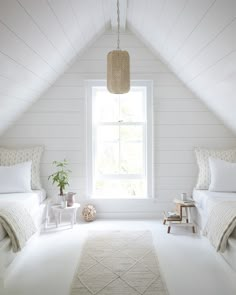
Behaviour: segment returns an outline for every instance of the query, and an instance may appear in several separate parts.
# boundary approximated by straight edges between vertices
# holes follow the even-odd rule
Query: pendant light
[[[126,51],[122,51],[120,48],[120,19],[119,0],[117,0],[117,22],[118,26],[117,43],[117,49],[112,51],[108,53],[107,58],[107,88],[109,92],[116,94],[123,94],[129,92],[130,88],[130,68],[129,53]]]

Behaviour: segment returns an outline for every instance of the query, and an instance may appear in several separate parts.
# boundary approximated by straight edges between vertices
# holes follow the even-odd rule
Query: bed
[[[38,234],[40,231],[41,225],[43,221],[45,215],[47,199],[46,198],[46,192],[42,189],[40,190],[34,190],[28,193],[20,193],[0,194],[0,207],[4,204],[19,203],[23,205],[31,215],[38,230]],[[10,240],[4,228],[0,224],[0,284],[3,284],[4,278],[6,275],[8,267],[16,256],[16,253],[13,253]]]
[[[193,197],[197,210],[192,214],[194,221],[198,226],[201,233],[206,223],[210,209],[215,204],[225,201],[236,201],[236,193],[220,192],[214,192],[207,190],[193,190]],[[227,247],[226,251],[220,254],[232,268],[236,271],[236,228],[229,238]]]

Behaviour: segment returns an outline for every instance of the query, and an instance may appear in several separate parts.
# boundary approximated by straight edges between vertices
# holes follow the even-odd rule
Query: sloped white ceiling
[[[60,76],[71,63],[75,56],[89,46],[110,24],[112,0],[0,0],[0,133],[4,131],[10,124]],[[128,27],[134,32],[167,63],[172,70],[232,128],[236,131],[236,50],[235,41],[236,25],[235,0],[128,0],[127,17]]]
[[[174,72],[215,112],[220,116],[223,121],[236,132],[236,38],[236,0],[153,0],[143,1],[129,0],[128,21],[131,29],[139,35],[155,52],[159,54]]]
[[[58,78],[70,64],[75,56],[88,46],[103,32],[110,22],[110,5],[109,0],[94,1],[88,0],[0,0],[0,132],[2,132],[36,99]]]

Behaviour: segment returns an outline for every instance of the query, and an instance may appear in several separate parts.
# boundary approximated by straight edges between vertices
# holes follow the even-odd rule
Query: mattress
[[[29,193],[16,193],[4,194],[0,194],[0,206],[7,203],[8,204],[12,203],[19,202],[24,205],[26,209],[28,209],[29,212],[33,218],[37,215],[37,212],[41,203],[45,200],[46,196],[46,194],[45,190],[35,190]],[[6,236],[6,232],[0,224],[0,242]]]
[[[214,192],[206,190],[194,190],[192,196],[195,202],[197,208],[198,208],[202,218],[202,226],[204,226],[206,221],[208,217],[210,208],[215,204],[219,203],[223,201],[235,201],[236,203],[236,193],[220,192]]]
[[[236,202],[236,193],[220,192],[214,192],[206,190],[194,190],[193,193],[193,198],[198,206],[204,210],[207,209],[208,204],[209,202],[214,203],[218,203],[224,201],[231,201],[235,200]]]

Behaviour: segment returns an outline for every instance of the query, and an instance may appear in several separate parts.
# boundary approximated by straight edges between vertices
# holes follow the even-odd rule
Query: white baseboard
[[[133,219],[158,219],[162,218],[162,213],[160,212],[99,212],[96,216],[97,219],[126,219],[124,220]]]
[[[107,199],[92,199],[87,202],[83,201],[85,200],[81,200],[81,207],[78,215],[81,215],[82,210],[85,205],[89,203],[94,205],[96,209],[97,213],[97,218],[112,219],[160,219],[163,215],[163,211],[168,211],[174,206],[173,203],[167,202],[159,202],[155,199],[139,199],[135,200],[129,199],[113,199],[115,200]]]

